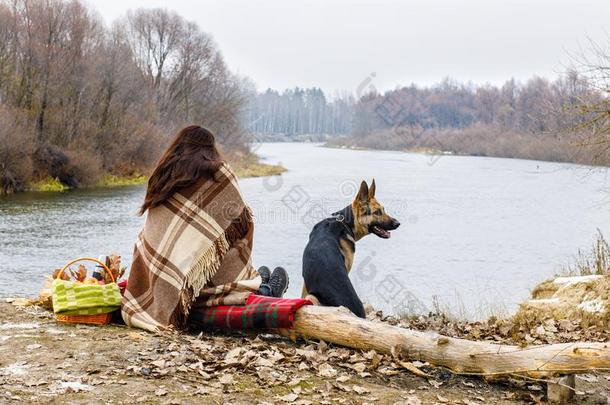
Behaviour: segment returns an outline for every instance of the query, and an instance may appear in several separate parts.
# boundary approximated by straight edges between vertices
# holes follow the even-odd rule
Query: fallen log
[[[422,332],[398,327],[376,321],[361,319],[339,308],[315,306],[304,306],[298,310],[295,317],[294,332],[299,336],[321,340],[356,349],[371,350],[386,354],[398,353],[403,358],[425,362],[435,366],[444,367],[457,374],[468,375],[494,376],[498,377],[513,375],[534,378],[549,378],[559,375],[566,375],[594,371],[610,371],[610,343],[592,343],[584,342],[542,345],[523,347],[453,338],[430,332]]]

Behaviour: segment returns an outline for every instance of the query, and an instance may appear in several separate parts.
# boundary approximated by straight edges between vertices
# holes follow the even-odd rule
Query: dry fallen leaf
[[[14,298],[7,298],[5,302],[10,303],[14,306],[22,307],[26,306],[37,305],[36,301],[28,298],[21,297],[18,297]]]
[[[228,374],[224,374],[219,378],[219,382],[224,385],[234,384],[234,379],[232,374],[230,374],[226,373]]]
[[[356,385],[353,385],[352,388],[355,392],[361,395],[363,394],[370,393],[370,390],[364,387]]]
[[[437,400],[440,402],[444,403],[448,403],[449,401],[448,399],[444,397],[439,394],[437,394]]]
[[[272,367],[274,364],[271,360],[260,357],[255,361],[255,366],[260,367]]]
[[[225,356],[225,360],[234,358],[239,356],[242,350],[239,346],[238,348],[233,349],[228,352],[227,353]]]
[[[361,373],[365,371],[366,369],[366,365],[363,363],[357,363],[352,365],[351,364],[350,368],[359,373]]]
[[[337,370],[335,369],[327,363],[324,363],[318,367],[318,375],[322,377],[326,377],[331,378],[336,376],[337,374]]]
[[[422,405],[422,404],[421,400],[417,397],[413,395],[409,396],[408,396],[402,401],[397,402],[393,405]]]
[[[335,383],[334,386],[340,390],[347,392],[351,392],[352,390],[353,389],[349,386],[338,383]]]
[[[298,377],[294,377],[293,379],[289,381],[287,385],[291,387],[295,386],[301,383],[302,379]]]
[[[166,363],[166,361],[162,359],[161,360],[157,360],[152,362],[151,364],[160,369],[164,368]]]
[[[295,401],[298,399],[298,395],[294,393],[290,393],[286,395],[278,398],[280,400],[284,402],[290,403]]]
[[[314,359],[316,356],[316,352],[312,350],[302,349],[298,349],[297,347],[296,351],[297,355],[304,357],[307,359]]]
[[[199,395],[207,395],[210,393],[210,389],[206,387],[199,387],[194,393],[194,394]]]
[[[426,378],[432,377],[428,374],[422,371],[413,364],[411,362],[403,361],[399,361],[398,364],[402,367],[414,374],[418,376]]]
[[[33,387],[43,385],[47,385],[48,383],[47,381],[40,379],[42,380],[27,381],[26,380],[25,385],[29,387]],[[90,384],[93,385],[95,384]]]
[[[146,339],[146,337],[144,334],[137,332],[129,332],[128,335],[131,339],[141,341]]]
[[[274,363],[282,360],[286,357],[280,353],[276,351],[275,351],[270,354],[269,359]]]
[[[400,374],[400,372],[396,370],[391,369],[387,367],[385,367],[378,370],[380,373],[387,376],[391,376],[395,375]]]

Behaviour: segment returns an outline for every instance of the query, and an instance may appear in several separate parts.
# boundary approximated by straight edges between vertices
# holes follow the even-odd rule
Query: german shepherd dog
[[[302,269],[304,280],[303,296],[318,304],[326,306],[344,306],[361,318],[365,318],[365,310],[348,276],[352,266],[355,250],[355,242],[371,232],[384,240],[391,237],[390,231],[399,227],[400,223],[386,213],[384,208],[375,198],[375,182],[373,179],[370,188],[364,180],[352,204],[337,212],[330,218],[325,219],[315,225],[309,236],[309,241],[304,251]]]

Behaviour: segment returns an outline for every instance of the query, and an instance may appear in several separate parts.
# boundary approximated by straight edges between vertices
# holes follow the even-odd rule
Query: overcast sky
[[[428,85],[448,76],[463,81],[499,83],[512,76],[522,81],[534,75],[554,78],[570,64],[570,54],[579,54],[579,49],[586,46],[588,37],[600,42],[610,41],[610,0],[403,0],[325,0],[307,1],[273,0],[266,1],[236,0],[203,1],[199,0],[88,0],[108,22],[122,16],[128,9],[160,7],[174,10],[188,19],[197,22],[202,29],[212,35],[220,47],[231,70],[251,78],[259,89],[318,86],[329,92],[340,90],[354,91],[372,73],[376,73],[372,83],[379,91],[413,83]]]

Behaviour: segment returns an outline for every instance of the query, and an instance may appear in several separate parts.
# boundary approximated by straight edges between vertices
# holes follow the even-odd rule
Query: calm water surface
[[[301,286],[301,256],[312,225],[325,216],[348,205],[361,179],[377,179],[377,197],[402,224],[387,241],[371,235],[358,242],[352,277],[360,296],[383,310],[419,312],[431,310],[437,305],[459,316],[482,317],[492,313],[511,312],[537,282],[556,273],[573,258],[578,249],[589,249],[597,228],[610,235],[609,181],[604,170],[573,165],[510,159],[444,156],[437,160],[423,155],[390,152],[329,149],[310,144],[270,143],[261,145],[256,152],[269,162],[280,162],[290,170],[282,176],[240,180],[242,190],[256,217],[254,265],[285,266],[292,277],[288,295],[298,296]],[[81,190],[62,193],[29,193],[0,198],[0,296],[35,295],[41,286],[43,276],[73,257],[119,252],[129,264],[135,238],[144,220],[135,214],[144,194],[144,186]]]

